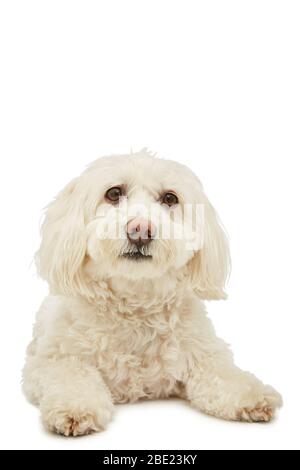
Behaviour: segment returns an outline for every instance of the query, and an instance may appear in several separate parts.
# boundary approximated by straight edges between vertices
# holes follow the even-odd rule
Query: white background
[[[16,449],[274,449],[300,448],[299,425],[300,418],[299,341],[299,260],[300,58],[300,3],[288,0],[214,1],[187,0],[27,1],[2,0],[0,6],[1,81],[0,138],[1,172],[1,343],[1,447]],[[31,260],[39,242],[39,222],[43,208],[59,190],[89,162],[102,155],[140,149],[146,146],[163,156],[187,163],[200,176],[210,198],[220,213],[230,235],[233,263],[228,302],[208,303],[208,309],[219,334],[232,345],[238,364],[274,386],[283,394],[285,404],[276,421],[269,425],[228,423],[204,416],[180,401],[152,402],[118,407],[115,418],[105,433],[77,439],[53,436],[42,430],[38,411],[27,403],[20,390],[20,379],[26,345],[29,341],[35,313],[48,288],[37,278]]]

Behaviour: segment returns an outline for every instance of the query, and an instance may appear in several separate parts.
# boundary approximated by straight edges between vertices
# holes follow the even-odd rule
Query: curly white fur
[[[39,272],[49,283],[50,294],[43,303],[38,314],[23,374],[23,388],[29,400],[40,406],[42,420],[48,429],[66,435],[80,435],[104,429],[111,419],[115,404],[146,398],[178,396],[187,400],[199,410],[224,419],[252,421],[269,421],[281,403],[281,396],[270,387],[265,385],[254,376],[237,368],[227,345],[217,337],[205,310],[203,299],[225,299],[224,288],[229,272],[230,260],[226,237],[215,211],[207,199],[199,181],[190,170],[179,164],[154,157],[145,150],[137,154],[101,158],[90,165],[82,175],[70,183],[48,207],[42,230],[42,242],[37,257]],[[179,194],[181,204],[203,204],[205,209],[204,239],[201,249],[187,250],[184,240],[158,239],[150,242],[151,261],[136,261],[119,257],[129,244],[125,239],[98,238],[97,231],[110,217],[101,219],[100,214],[107,214],[112,208],[103,197],[108,188],[126,184],[128,204],[141,203],[147,208],[152,203],[162,210],[158,198],[163,191],[172,190]],[[122,203],[113,209],[113,216],[122,217]]]

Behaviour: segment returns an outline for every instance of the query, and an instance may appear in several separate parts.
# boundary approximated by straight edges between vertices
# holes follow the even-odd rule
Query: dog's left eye
[[[163,195],[161,200],[163,205],[164,203],[170,207],[178,204],[179,202],[179,200],[176,194],[169,192],[168,192]]]
[[[111,202],[118,202],[123,195],[123,189],[120,187],[112,187],[106,192],[105,197],[105,198]]]

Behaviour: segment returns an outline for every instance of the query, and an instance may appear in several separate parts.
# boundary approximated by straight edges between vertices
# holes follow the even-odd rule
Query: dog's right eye
[[[120,187],[112,187],[106,192],[105,197],[108,201],[116,203],[117,202],[118,202],[123,195],[123,189]]]

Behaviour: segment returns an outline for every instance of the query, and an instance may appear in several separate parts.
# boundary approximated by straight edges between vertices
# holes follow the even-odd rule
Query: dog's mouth
[[[136,250],[132,250],[122,253],[121,256],[123,258],[135,261],[144,260],[150,260],[152,259],[152,255],[151,255],[143,249],[143,247],[139,248],[134,249]]]

